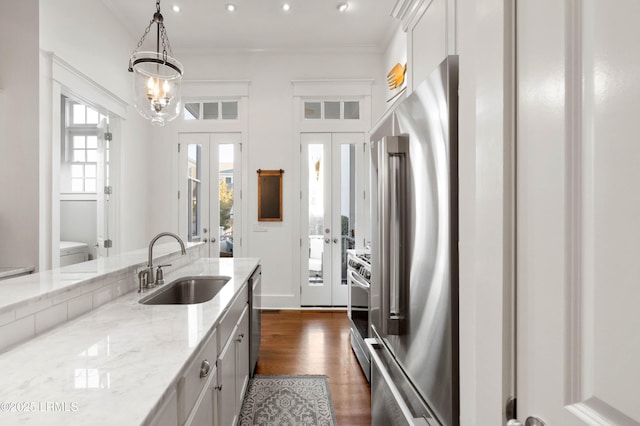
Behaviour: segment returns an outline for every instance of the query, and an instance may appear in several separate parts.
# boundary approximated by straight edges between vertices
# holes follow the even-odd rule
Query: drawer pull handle
[[[236,342],[242,342],[242,341],[244,337],[244,333],[241,333],[237,339],[236,338]]]
[[[207,360],[206,359],[202,361],[200,372],[200,378],[204,378],[207,377],[211,369],[211,367]]]

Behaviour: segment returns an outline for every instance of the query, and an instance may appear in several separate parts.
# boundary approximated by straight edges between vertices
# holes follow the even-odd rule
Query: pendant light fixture
[[[152,123],[161,126],[177,117],[182,109],[180,90],[183,71],[182,64],[171,56],[172,52],[160,8],[160,0],[156,0],[156,11],[141,38],[129,61],[129,66],[128,70],[134,74],[133,88],[134,92],[134,105],[136,109],[143,117],[150,119]],[[153,24],[157,24],[156,51],[138,51],[142,45]]]

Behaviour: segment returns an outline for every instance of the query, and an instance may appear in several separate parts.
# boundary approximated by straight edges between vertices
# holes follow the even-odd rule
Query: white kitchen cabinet
[[[177,411],[177,397],[175,389],[173,389],[166,398],[151,421],[150,424],[153,426],[175,426],[177,421],[178,416]]]
[[[231,426],[237,423],[243,399],[249,380],[249,348],[250,332],[249,315],[250,307],[247,286],[245,286],[231,304],[216,327],[207,338],[202,348],[186,367],[174,391],[169,396],[151,423],[155,426],[183,425],[194,426]]]
[[[185,423],[185,426],[217,426],[217,392],[218,388],[217,381],[217,369],[214,365],[208,376],[204,388],[196,402],[190,414]]]
[[[226,321],[232,321],[237,318],[226,342],[218,357],[217,365],[219,373],[218,378],[218,401],[219,425],[232,425],[236,424],[248,382],[249,376],[249,320],[248,316],[249,308],[248,299],[243,302],[244,307],[238,319],[235,315],[225,317],[222,324]],[[245,299],[239,299],[236,303],[240,302]],[[224,325],[228,328],[229,324]]]
[[[217,366],[219,372],[218,377],[218,415],[219,425],[229,426],[234,425],[237,417],[236,402],[236,367],[235,363],[236,353],[236,346],[234,337],[238,327],[234,327],[231,335],[219,356],[218,355]]]
[[[198,400],[201,399],[202,393],[206,392],[206,385],[216,365],[217,347],[217,330],[213,330],[212,334],[209,337],[201,350],[191,362],[184,373],[178,384],[178,424],[185,424]]]
[[[249,330],[249,305],[247,305],[237,325],[237,336],[235,340],[236,349],[235,354],[236,393],[236,411],[239,413],[241,409],[243,399],[249,380],[249,341],[250,337]]]

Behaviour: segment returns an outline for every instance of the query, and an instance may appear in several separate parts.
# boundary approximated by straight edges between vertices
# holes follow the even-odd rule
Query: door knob
[[[214,237],[211,238],[211,243],[214,243],[216,240],[216,238]]]
[[[205,243],[208,242],[207,238],[203,238],[203,242]]]
[[[339,241],[337,238],[334,238],[333,241],[336,245]]]
[[[540,419],[536,417],[531,417],[531,416],[526,419],[526,420],[524,424],[523,423],[516,419],[512,419],[507,422],[506,426],[546,426],[546,423]]]
[[[325,243],[328,244],[332,241],[328,238],[325,238]]]

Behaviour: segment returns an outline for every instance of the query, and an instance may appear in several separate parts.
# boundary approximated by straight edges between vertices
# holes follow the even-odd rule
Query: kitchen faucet
[[[143,289],[154,287],[156,283],[153,268],[153,246],[158,239],[164,236],[169,236],[175,238],[180,245],[182,255],[187,254],[183,240],[176,234],[169,232],[161,232],[154,237],[150,242],[148,250],[148,260],[146,269],[140,271],[138,275],[139,283],[139,292],[145,291]],[[171,266],[169,265],[159,265],[162,266]],[[158,282],[158,284],[162,284],[162,282]]]

